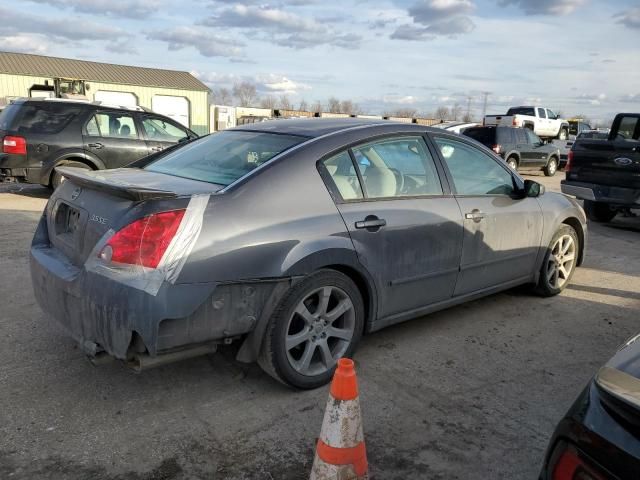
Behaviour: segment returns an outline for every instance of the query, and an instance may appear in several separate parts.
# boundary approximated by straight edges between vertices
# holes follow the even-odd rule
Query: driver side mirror
[[[529,179],[526,179],[524,182],[523,197],[530,197],[534,198],[542,195],[545,193],[545,189],[544,185]]]

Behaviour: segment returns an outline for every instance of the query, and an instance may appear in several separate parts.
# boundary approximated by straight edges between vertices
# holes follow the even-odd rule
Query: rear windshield
[[[507,113],[507,116],[516,115],[522,115],[535,116],[535,112],[533,107],[513,107],[515,108],[510,108]]]
[[[239,131],[223,131],[195,141],[172,152],[145,167],[146,170],[227,186],[277,155],[306,140],[306,137],[259,132]]]
[[[0,115],[0,129],[14,132],[22,134],[54,134],[58,133],[80,112],[80,108],[71,108],[67,105],[56,104],[52,102],[51,104],[39,105],[17,104],[10,104],[4,109]]]
[[[496,144],[495,140],[496,128],[468,128],[463,133],[464,135],[470,137],[486,146],[492,147]]]

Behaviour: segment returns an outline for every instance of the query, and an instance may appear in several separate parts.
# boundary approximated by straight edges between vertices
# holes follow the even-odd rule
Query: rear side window
[[[638,117],[623,117],[619,125],[618,130],[618,138],[625,140],[638,140],[640,132],[640,127],[639,129],[638,123],[640,120]]]
[[[404,137],[366,144],[353,149],[356,164],[364,183],[364,188],[367,198],[380,198],[428,195],[441,195],[443,191],[434,162],[422,137]]]
[[[137,139],[138,135],[133,116],[116,112],[99,112],[90,119],[85,128],[88,135],[91,136]]]
[[[80,108],[73,108],[68,105],[56,104],[52,102],[51,104],[38,105],[20,104],[9,104],[0,115],[0,129],[14,131],[21,134],[55,134],[61,132],[72,119],[80,112]]]
[[[497,132],[498,138],[498,143],[504,145],[511,144],[515,144],[514,133],[514,128],[498,128]]]
[[[526,144],[528,143],[526,134],[525,129],[519,128],[518,129],[514,129],[515,139],[516,137],[516,142],[514,143],[521,144]]]
[[[492,128],[471,128],[464,131],[464,135],[474,139],[484,145],[489,147],[489,148],[493,147],[496,143],[495,141],[496,129]]]
[[[538,114],[539,118],[541,118],[546,119],[547,117],[545,110],[546,109],[540,108],[538,108]]]
[[[326,173],[330,177],[335,189],[344,201],[362,199],[363,195],[361,186],[350,156],[348,152],[344,152],[324,160],[322,164]]]
[[[535,112],[533,107],[513,107],[515,108],[510,108],[507,113],[507,116],[516,115],[522,115],[535,116]]]
[[[305,141],[306,137],[247,131],[223,131],[195,141],[173,151],[146,166],[146,170],[227,186],[279,154]]]

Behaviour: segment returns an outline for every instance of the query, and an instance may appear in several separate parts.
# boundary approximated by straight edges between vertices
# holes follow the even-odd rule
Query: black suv
[[[56,187],[64,178],[54,170],[56,166],[64,165],[97,170],[120,167],[180,142],[198,137],[194,132],[167,117],[146,111],[139,107],[129,109],[125,107],[110,106],[97,102],[63,99],[16,99],[0,113],[0,138],[2,142],[2,151],[0,155],[0,179],[22,181]]]
[[[544,171],[546,176],[553,176],[558,169],[560,158],[560,153],[558,148],[552,144],[546,144],[531,130],[527,128],[518,128],[503,126],[482,126],[466,129],[462,134],[468,136],[488,147],[503,158],[511,168],[519,170],[531,169]]]

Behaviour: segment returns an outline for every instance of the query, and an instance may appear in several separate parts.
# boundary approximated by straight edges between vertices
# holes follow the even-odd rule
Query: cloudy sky
[[[584,114],[595,119],[607,119],[619,111],[640,111],[640,5],[635,0],[249,0],[17,0],[0,7],[0,50],[25,52],[134,65],[189,70],[214,89],[245,79],[255,82],[261,94],[286,95],[297,104],[302,98],[310,104],[332,96],[357,102],[363,109],[375,114],[405,106],[429,113],[441,105],[450,107],[458,103],[466,110],[468,97],[477,116],[482,110],[482,92],[489,92],[487,113],[502,113],[510,105],[539,103],[567,114]]]

